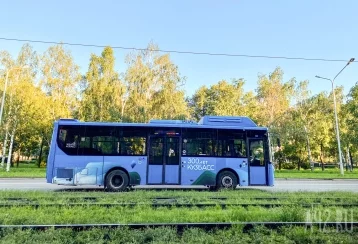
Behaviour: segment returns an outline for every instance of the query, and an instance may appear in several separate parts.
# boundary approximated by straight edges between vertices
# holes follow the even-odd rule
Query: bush
[[[47,163],[43,161],[40,163],[40,167],[42,168],[46,168]]]
[[[294,163],[290,162],[282,162],[281,167],[283,169],[288,169],[293,170],[291,169],[296,169],[296,165]]]
[[[306,169],[310,169],[311,167],[309,162],[302,162],[301,164],[301,168]]]

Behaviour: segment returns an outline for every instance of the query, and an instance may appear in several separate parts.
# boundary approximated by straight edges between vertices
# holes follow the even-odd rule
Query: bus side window
[[[243,157],[247,157],[246,152],[246,145],[245,140],[241,139],[238,139],[234,140],[235,156],[240,158]]]

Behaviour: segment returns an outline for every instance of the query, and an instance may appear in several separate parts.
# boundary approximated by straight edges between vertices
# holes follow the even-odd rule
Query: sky
[[[0,25],[0,38],[10,38],[129,47],[144,48],[152,41],[158,45],[159,49],[200,52],[314,58],[339,59],[348,60],[354,56],[358,61],[358,0],[329,0],[323,1],[301,0],[267,0],[228,1],[192,0],[170,1],[161,0],[141,1],[135,0],[129,1],[101,0],[103,1],[79,0],[73,1],[67,0],[55,1],[35,0],[31,1],[3,0],[1,4]],[[268,74],[279,66],[283,69],[285,82],[294,77],[299,81],[308,80],[312,95],[322,91],[331,91],[330,81],[316,79],[315,75],[332,78],[345,66],[346,62],[332,62],[214,56],[179,54],[170,54],[172,60],[179,68],[181,75],[186,77],[185,89],[188,96],[192,95],[200,86],[214,84],[221,80],[244,78],[246,82],[244,87],[246,91],[255,91],[259,74]],[[66,46],[84,74],[87,70],[91,52],[100,55],[103,48]],[[336,80],[336,85],[343,86],[346,94],[358,80],[358,62],[348,66]],[[15,58],[24,43],[0,40],[0,50],[8,50]],[[127,69],[124,60],[129,51],[115,49],[117,72],[123,72]],[[51,45],[32,43],[33,48],[40,54]]]

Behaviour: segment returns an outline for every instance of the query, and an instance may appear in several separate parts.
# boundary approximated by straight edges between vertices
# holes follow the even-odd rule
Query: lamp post
[[[0,112],[0,126],[2,122],[2,118],[4,107],[5,100],[7,85],[8,87],[8,78],[10,71],[12,71],[18,69],[24,69],[29,68],[28,66],[25,66],[21,67],[15,67],[10,69],[6,72],[6,76],[4,88],[3,93],[1,105]]]
[[[334,82],[335,80],[338,76],[349,64],[355,60],[354,58],[351,58],[347,63],[341,70],[333,79],[334,80],[323,77],[315,75],[317,76],[314,77],[321,79],[329,80],[330,81],[332,85],[332,89],[334,104],[335,125],[336,129],[336,134],[338,145],[339,160],[340,166],[340,171],[341,175],[344,175],[344,171],[343,167],[341,149],[340,142],[340,138],[339,129],[337,112],[336,103],[336,98],[334,88]]]

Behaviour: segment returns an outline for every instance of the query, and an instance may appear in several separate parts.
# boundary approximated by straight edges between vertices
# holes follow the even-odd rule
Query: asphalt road
[[[314,191],[318,192],[325,191],[343,191],[358,192],[358,180],[301,180],[293,179],[289,180],[281,179],[276,179],[274,187],[238,187],[238,189],[243,188],[254,189],[258,189],[270,191],[288,191],[292,192],[303,191]],[[0,181],[0,189],[15,190],[40,190],[61,191],[72,190],[76,191],[89,190],[102,190],[102,187],[68,186],[62,186],[45,183],[45,179],[8,179],[2,178]],[[192,188],[194,187],[171,186],[144,186],[135,188],[143,188],[147,189],[150,188],[171,189]],[[202,189],[202,187],[196,187],[193,189]]]

